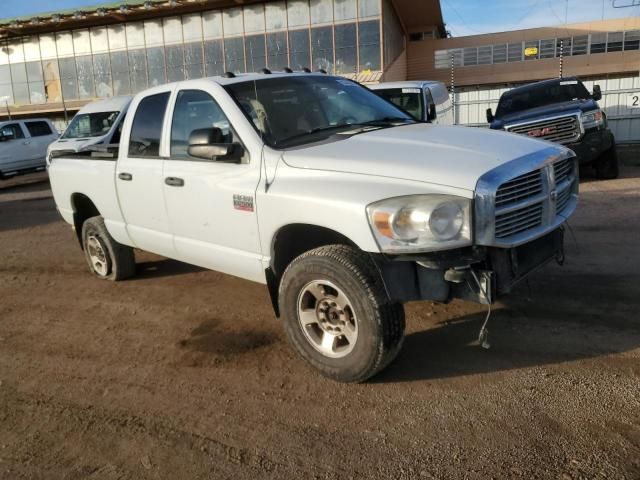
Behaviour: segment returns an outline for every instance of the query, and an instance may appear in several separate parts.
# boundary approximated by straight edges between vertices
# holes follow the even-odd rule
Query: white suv
[[[31,119],[27,120],[11,120],[0,123],[0,179],[5,179],[20,174],[45,169],[45,162],[47,147],[59,137],[57,130],[48,119]]]

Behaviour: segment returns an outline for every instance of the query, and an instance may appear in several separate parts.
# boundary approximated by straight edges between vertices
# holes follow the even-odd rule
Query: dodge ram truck
[[[547,80],[511,89],[501,96],[495,115],[491,109],[487,109],[487,119],[492,129],[504,130],[565,145],[576,153],[580,166],[594,167],[598,178],[605,179],[617,178],[619,174],[619,167],[614,136],[608,127],[606,115],[600,108],[597,102],[602,96],[600,87],[595,84],[593,94],[589,92],[581,81],[574,77]]]
[[[91,272],[100,279],[122,280],[135,274],[135,248],[264,284],[268,287],[274,309],[294,349],[316,370],[340,382],[362,382],[386,367],[400,351],[405,331],[404,303],[419,300],[446,302],[456,297],[490,305],[532,271],[551,260],[562,260],[564,224],[576,208],[578,197],[577,165],[572,150],[534,139],[488,130],[430,125],[420,122],[354,81],[319,73],[233,74],[154,87],[135,96],[125,119],[120,143],[53,157],[49,170],[55,203],[64,220],[73,226]]]

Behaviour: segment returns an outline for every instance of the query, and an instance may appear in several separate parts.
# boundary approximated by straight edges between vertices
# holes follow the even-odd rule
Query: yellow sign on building
[[[527,47],[529,48],[525,48],[524,53],[525,57],[537,56],[538,52],[538,47]]]

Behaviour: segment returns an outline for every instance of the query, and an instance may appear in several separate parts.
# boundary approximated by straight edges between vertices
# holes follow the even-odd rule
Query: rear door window
[[[131,130],[128,154],[132,157],[159,157],[160,143],[164,118],[168,102],[170,96],[170,92],[165,92],[158,94],[149,96],[142,99],[139,104],[136,110]]]
[[[24,123],[25,124],[31,136],[31,137],[48,136],[53,134],[53,133],[48,123],[43,121],[29,121]]]

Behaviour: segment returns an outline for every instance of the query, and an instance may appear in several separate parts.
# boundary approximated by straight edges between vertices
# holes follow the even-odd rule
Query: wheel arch
[[[85,194],[76,192],[71,195],[71,204],[73,211],[73,219],[76,235],[80,245],[83,249],[82,236],[82,226],[86,220],[92,217],[101,215],[99,211],[92,200]]]
[[[276,231],[272,238],[270,246],[270,264],[266,271],[267,284],[275,313],[278,318],[280,314],[278,299],[278,292],[281,279],[286,268],[295,258],[308,251],[319,247],[336,244],[341,244],[359,248],[356,243],[343,234],[329,228],[311,224],[299,223],[294,223],[283,226]]]

